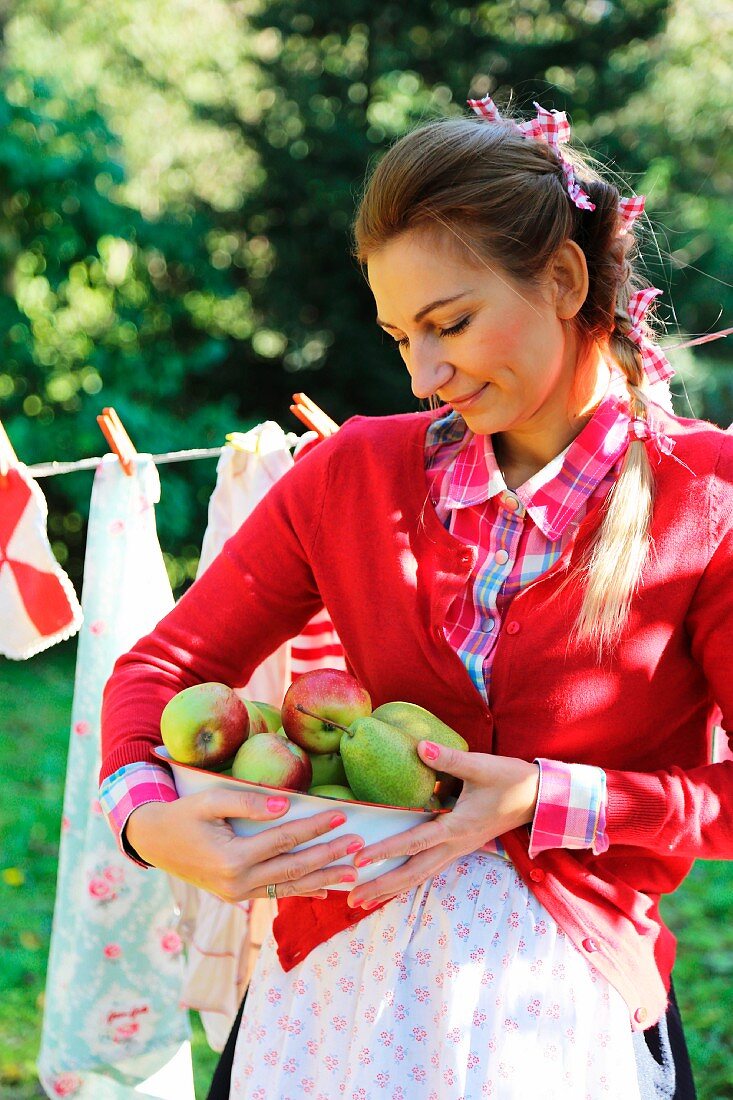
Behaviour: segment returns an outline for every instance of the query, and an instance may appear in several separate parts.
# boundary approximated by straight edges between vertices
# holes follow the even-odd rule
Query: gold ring
[[[266,885],[266,893],[268,898],[273,900],[277,900],[277,889],[276,885]]]

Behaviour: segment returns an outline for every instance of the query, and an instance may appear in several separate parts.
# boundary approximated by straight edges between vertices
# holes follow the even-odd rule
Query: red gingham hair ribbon
[[[618,235],[622,236],[631,230],[635,222],[641,215],[644,211],[645,201],[645,196],[640,195],[620,199],[618,206],[620,225]]]
[[[652,285],[643,290],[638,290],[630,297],[628,313],[631,324],[628,334],[629,340],[637,346],[641,352],[641,364],[650,382],[664,382],[674,374],[674,368],[658,344],[653,344],[645,332],[643,326],[645,316],[651,302],[665,292]]]
[[[628,437],[630,442],[641,441],[646,443],[650,442],[657,453],[657,462],[661,462],[661,455],[671,456],[675,461],[689,469],[682,461],[672,454],[677,442],[662,431],[660,427],[653,418],[651,423],[645,419],[635,417],[630,420],[628,428]]]
[[[560,160],[569,196],[577,208],[589,211],[595,210],[595,206],[577,181],[571,164],[564,159],[560,146],[570,140],[570,127],[565,113],[553,110],[549,111],[534,102],[537,113],[536,119],[518,124],[512,121],[516,129],[526,138],[543,142],[553,150]],[[481,117],[490,122],[504,121],[490,96],[486,95],[482,100],[468,100],[468,105]]]
[[[484,98],[480,100],[468,99],[467,102],[477,115],[483,117],[486,121],[495,123],[505,121],[500,114],[491,97],[487,94]]]

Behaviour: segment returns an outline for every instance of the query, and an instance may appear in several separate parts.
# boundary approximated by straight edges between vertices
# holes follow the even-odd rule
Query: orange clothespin
[[[0,422],[0,481],[4,482],[10,469],[18,465],[18,460],[9,438],[1,421]]]
[[[290,406],[290,411],[310,429],[316,432],[321,438],[325,438],[335,433],[340,426],[334,421],[309,398],[303,393],[295,393],[293,397],[294,404]]]
[[[101,415],[97,415],[97,421],[111,449],[117,456],[124,471],[127,476],[133,476],[133,460],[137,452],[117,413],[113,407],[105,407]]]

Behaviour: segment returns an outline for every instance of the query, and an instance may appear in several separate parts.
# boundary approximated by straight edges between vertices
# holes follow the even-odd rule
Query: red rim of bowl
[[[286,794],[292,794],[308,798],[342,802],[346,805],[355,805],[373,807],[379,809],[388,809],[406,812],[425,814],[438,814],[451,812],[450,807],[442,807],[436,810],[426,810],[419,808],[398,806],[390,804],[373,803],[364,801],[335,798],[328,796],[311,795],[307,792],[286,788],[281,788],[262,783],[257,783],[181,762],[172,758],[164,746],[153,746],[153,751],[157,757],[167,764],[193,771],[198,774],[203,774],[221,778],[241,784],[255,786]]]

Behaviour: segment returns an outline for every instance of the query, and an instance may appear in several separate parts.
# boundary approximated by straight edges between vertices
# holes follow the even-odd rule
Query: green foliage
[[[434,115],[463,111],[466,94],[514,95],[523,110],[535,99],[571,113],[575,133],[648,195],[656,232],[649,231],[644,255],[651,281],[668,289],[682,330],[695,335],[724,325],[733,305],[727,279],[731,154],[719,131],[731,93],[731,68],[709,2],[654,0],[499,0],[473,5],[417,0],[409,5],[358,0],[335,6],[323,0],[208,0],[193,6],[183,0],[123,0],[112,6],[76,0],[18,0],[8,8],[0,83],[0,249],[5,277],[0,289],[0,414],[23,461],[85,457],[104,449],[94,417],[106,403],[116,407],[139,449],[156,451],[222,444],[225,434],[269,417],[296,430],[287,410],[292,392],[303,388],[338,421],[356,412],[377,415],[416,407],[407,376],[374,322],[371,295],[350,253],[350,222],[368,164],[405,128]],[[164,468],[159,530],[177,589],[191,577],[213,479],[212,462]],[[79,584],[90,474],[47,480],[54,548]],[[698,412],[726,425],[733,416],[724,376],[705,366],[731,354],[722,344],[702,349]]]

